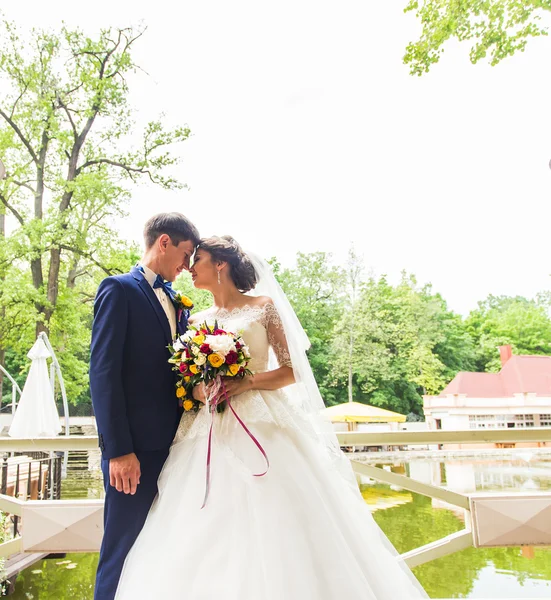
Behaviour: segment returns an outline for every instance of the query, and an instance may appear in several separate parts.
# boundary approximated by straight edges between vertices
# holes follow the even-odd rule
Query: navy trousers
[[[125,494],[116,490],[109,482],[109,461],[103,459],[101,465],[106,489],[104,515],[104,532],[97,572],[94,600],[113,600],[126,557],[143,527],[150,508],[158,490],[157,485],[158,478],[169,453],[169,448],[163,450],[143,452],[137,454],[141,470],[140,482],[135,495]]]

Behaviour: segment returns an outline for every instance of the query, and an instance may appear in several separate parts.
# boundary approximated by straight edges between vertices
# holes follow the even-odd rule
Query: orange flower
[[[189,411],[193,409],[194,404],[193,401],[189,400],[185,400],[183,403],[183,407],[185,411]]]
[[[193,308],[193,303],[189,297],[182,295],[180,298],[180,300],[184,307],[189,308]]]
[[[225,361],[224,357],[217,353],[213,353],[208,356],[208,359],[211,365],[216,368],[220,367]]]
[[[186,396],[186,391],[184,387],[178,387],[176,391],[176,396],[179,398]]]
[[[199,368],[197,365],[193,364],[189,366],[189,370],[194,374],[200,373],[199,372]]]
[[[228,373],[228,376],[234,376],[238,373],[240,369],[239,365],[235,364],[231,364],[233,365],[229,365]]]

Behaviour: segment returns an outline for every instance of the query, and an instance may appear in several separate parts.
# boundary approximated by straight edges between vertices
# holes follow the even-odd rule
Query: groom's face
[[[173,281],[185,270],[189,271],[190,267],[190,261],[195,249],[193,241],[182,241],[176,247],[169,238],[166,244],[163,244],[163,250],[162,271],[161,276],[168,281]]]

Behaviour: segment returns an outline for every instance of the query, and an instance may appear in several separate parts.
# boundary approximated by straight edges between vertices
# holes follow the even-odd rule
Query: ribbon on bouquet
[[[267,454],[262,446],[255,436],[248,428],[232,406],[231,399],[227,394],[226,388],[222,378],[217,378],[209,393],[207,400],[207,406],[211,416],[208,438],[206,470],[205,494],[201,510],[205,507],[207,502],[210,490],[211,473],[212,439],[216,406],[225,400],[229,408],[238,422],[249,437],[254,443],[262,455],[266,463],[266,468],[264,472],[260,473],[251,473],[255,477],[261,477],[267,474],[270,464]],[[222,394],[218,395],[221,388]]]

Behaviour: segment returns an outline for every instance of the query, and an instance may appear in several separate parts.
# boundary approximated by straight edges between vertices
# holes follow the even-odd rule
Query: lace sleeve
[[[267,331],[268,340],[274,352],[280,367],[292,367],[292,364],[282,322],[277,310],[272,302],[268,302],[264,307],[263,316],[263,324]]]

